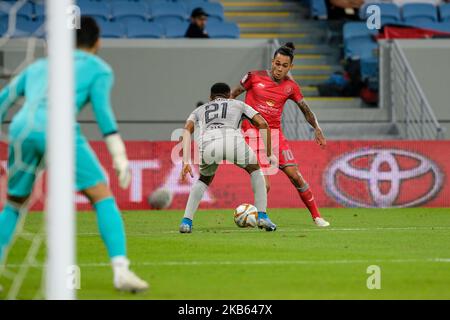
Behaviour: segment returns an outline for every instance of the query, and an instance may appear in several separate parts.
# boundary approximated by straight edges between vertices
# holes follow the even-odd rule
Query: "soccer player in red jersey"
[[[271,70],[255,71],[249,72],[244,76],[239,85],[232,91],[232,98],[236,98],[246,90],[245,102],[261,114],[269,124],[272,134],[272,142],[274,154],[278,159],[279,168],[285,173],[297,190],[301,199],[309,210],[316,225],[320,227],[326,227],[330,225],[327,221],[322,218],[308,184],[299,171],[292,152],[281,130],[281,117],[285,103],[290,99],[296,103],[304,115],[308,123],[314,128],[315,140],[323,149],[326,144],[326,140],[314,114],[310,109],[302,94],[299,86],[288,74],[293,65],[295,47],[292,43],[288,43],[276,50],[272,63]],[[258,137],[249,121],[244,121],[241,128],[247,136]],[[270,160],[261,161],[264,157],[263,147],[257,144],[256,149],[259,161],[268,164]],[[267,173],[265,177],[267,192],[271,188]]]

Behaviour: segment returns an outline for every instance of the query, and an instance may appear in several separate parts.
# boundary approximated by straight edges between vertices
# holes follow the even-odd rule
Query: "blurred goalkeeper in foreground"
[[[13,119],[9,129],[8,190],[8,200],[0,216],[0,260],[4,259],[4,251],[12,239],[19,217],[19,211],[23,210],[31,193],[41,163],[45,155],[46,143],[45,135],[47,124],[48,59],[40,59],[28,67],[0,92],[0,115],[2,122],[8,110],[20,96],[25,96],[25,103]],[[99,39],[100,29],[93,18],[81,17],[81,29],[76,31],[77,49],[74,53],[76,82],[76,108],[79,113],[87,103],[91,102],[99,127],[105,138],[105,142],[113,160],[113,164],[118,176],[120,186],[125,189],[129,186],[131,178],[125,146],[117,130],[117,124],[110,103],[110,96],[114,78],[112,68],[96,55],[100,45]],[[107,185],[106,177],[97,158],[77,124],[76,129],[76,178],[77,190],[81,191],[90,201],[96,211],[100,233],[111,259],[114,275],[114,286],[120,291],[142,291],[148,289],[148,284],[129,270],[129,261],[126,257],[126,239],[122,217],[111,191]]]

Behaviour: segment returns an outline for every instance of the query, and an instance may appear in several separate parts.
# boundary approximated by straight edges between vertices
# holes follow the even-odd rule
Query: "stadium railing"
[[[392,112],[392,121],[396,126],[402,138],[412,140],[433,140],[444,139],[445,130],[440,124],[425,94],[414,73],[414,72],[401,47],[398,40],[391,41],[382,41],[381,47],[380,92],[380,96],[386,98],[381,101],[381,108],[388,107]]]

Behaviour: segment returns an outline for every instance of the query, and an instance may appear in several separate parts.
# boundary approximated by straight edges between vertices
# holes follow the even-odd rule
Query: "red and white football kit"
[[[272,142],[272,150],[274,154],[278,159],[280,169],[290,166],[295,166],[296,162],[293,154],[281,130],[281,118],[285,103],[290,99],[297,103],[304,99],[299,86],[293,79],[287,77],[280,82],[274,81],[268,70],[263,71],[253,71],[246,74],[240,82],[241,86],[247,91],[246,95],[245,102],[261,114],[268,123],[271,130]],[[267,171],[270,166],[264,147],[262,140],[259,136],[258,131],[247,119],[242,124],[242,128],[248,144],[257,154],[259,163],[262,169]],[[310,212],[312,217],[316,224],[321,223],[329,224],[321,218],[320,214],[312,193],[307,183],[305,187],[296,188],[301,199]]]
[[[294,80],[287,78],[278,83],[274,81],[267,70],[262,71],[253,71],[246,74],[240,82],[241,86],[247,91],[245,101],[249,105],[261,114],[268,123],[272,133],[272,149],[279,162],[279,167],[282,168],[289,166],[296,165],[295,159],[287,141],[284,136],[281,130],[281,117],[285,103],[290,99],[296,102],[300,102],[303,98],[299,85]],[[257,154],[261,167],[265,168],[268,167],[268,163],[263,143],[258,137],[258,130],[248,120],[244,120],[242,124],[242,129],[249,145],[252,147]]]

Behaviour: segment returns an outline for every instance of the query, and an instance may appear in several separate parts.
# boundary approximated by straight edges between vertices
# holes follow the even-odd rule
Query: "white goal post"
[[[46,6],[49,71],[49,109],[47,135],[47,159],[48,179],[47,218],[47,260],[45,290],[46,299],[55,300],[71,300],[76,298],[75,291],[71,283],[71,272],[75,263],[75,218],[74,195],[74,130],[75,126],[73,53],[75,40],[74,31],[68,23],[70,9],[73,4],[73,0],[46,0]]]

